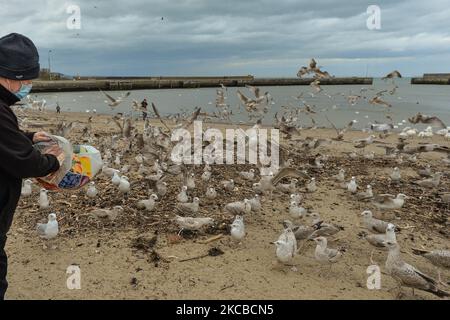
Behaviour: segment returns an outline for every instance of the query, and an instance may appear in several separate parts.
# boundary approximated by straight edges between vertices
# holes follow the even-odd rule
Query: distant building
[[[56,72],[52,72],[50,73],[48,68],[42,68],[40,71],[39,75],[39,79],[42,80],[69,80],[73,78],[74,77],[70,76],[60,73]]]

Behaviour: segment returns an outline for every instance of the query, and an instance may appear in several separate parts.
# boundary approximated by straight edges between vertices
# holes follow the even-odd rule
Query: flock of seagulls
[[[409,132],[413,127],[398,133],[398,144],[387,143],[386,137],[393,135],[394,124],[391,116],[387,114],[388,123],[371,123],[367,129],[368,137],[355,140],[347,139],[348,133],[358,121],[353,119],[343,128],[338,128],[324,115],[336,133],[328,138],[302,137],[304,128],[298,124],[301,119],[319,117],[321,111],[301,100],[298,106],[283,107],[275,116],[275,127],[280,129],[283,138],[280,143],[281,167],[267,175],[261,175],[262,169],[267,169],[260,163],[244,170],[236,170],[232,176],[222,176],[210,165],[204,165],[202,174],[194,174],[194,166],[173,163],[170,156],[175,143],[170,139],[173,128],[189,129],[195,119],[215,117],[228,120],[233,111],[226,99],[227,88],[223,85],[216,93],[217,114],[203,113],[200,108],[184,115],[162,117],[155,104],[152,104],[153,116],[161,125],[153,124],[147,119],[141,131],[133,118],[118,113],[107,122],[116,124],[116,132],[105,136],[95,133],[90,116],[87,124],[63,123],[55,124],[54,132],[67,137],[73,135],[73,128],[81,128],[86,139],[102,151],[104,164],[100,174],[105,183],[100,184],[93,181],[82,191],[94,207],[84,215],[98,222],[118,220],[130,207],[147,214],[157,212],[173,192],[173,216],[169,219],[181,237],[185,232],[201,233],[218,222],[204,212],[214,202],[216,209],[233,218],[228,223],[230,239],[239,247],[254,230],[246,225],[266,207],[271,206],[274,200],[287,196],[286,207],[279,236],[271,241],[274,246],[274,255],[279,265],[296,269],[295,257],[306,254],[307,243],[314,242],[313,256],[317,263],[329,266],[339,264],[350,248],[336,245],[340,233],[347,228],[352,229],[358,226],[336,224],[323,218],[318,211],[306,205],[305,201],[324,188],[325,181],[332,181],[334,189],[341,190],[343,195],[364,209],[361,214],[361,226],[368,231],[363,235],[368,248],[372,248],[371,259],[375,250],[387,252],[385,270],[402,286],[429,292],[439,297],[448,297],[448,293],[441,288],[441,272],[437,281],[403,260],[397,234],[402,227],[392,220],[375,218],[386,212],[400,212],[410,198],[406,193],[389,194],[372,183],[361,183],[361,175],[350,167],[330,169],[330,145],[344,144],[355,148],[347,156],[352,160],[363,158],[368,167],[374,160],[394,161],[399,164],[391,168],[387,178],[389,184],[398,188],[413,187],[422,190],[423,195],[437,192],[442,202],[450,209],[450,193],[438,191],[446,174],[435,170],[433,165],[429,164],[417,171],[417,179],[412,183],[402,171],[400,164],[417,160],[422,154],[432,152],[445,155],[440,165],[448,167],[450,163],[450,147],[433,143],[411,144]],[[257,131],[262,127],[262,120],[271,108],[273,100],[268,92],[263,93],[259,88],[247,86],[251,97],[238,90],[236,94]],[[331,77],[312,59],[308,67],[301,67],[299,77],[314,74],[311,85],[312,95],[327,94],[320,86],[320,80]],[[450,267],[450,251],[443,249],[429,250],[422,248],[414,251],[442,270]],[[59,232],[57,215],[51,212],[47,224],[36,224],[38,235],[45,239],[54,239]],[[407,120],[413,125],[420,123],[447,130],[446,126],[438,117],[419,114]],[[123,203],[109,208],[96,207],[96,198],[105,197],[105,188]],[[53,210],[46,190],[40,189],[38,204],[41,211]],[[124,102],[131,93],[115,98],[103,92],[108,99],[107,103],[112,109]],[[391,109],[396,107],[381,100],[384,91],[372,97],[368,102]],[[32,196],[32,180],[24,180],[21,195],[27,199]],[[239,198],[241,190],[250,190],[252,197],[243,196],[237,201],[229,201],[223,194],[231,194]],[[147,195],[136,200],[132,195],[144,184],[148,185]],[[361,95],[347,95],[349,106],[367,98]],[[364,151],[369,147],[385,150],[384,156]],[[309,158],[309,164],[294,161],[300,154]],[[397,70],[384,77],[391,80],[401,76]],[[209,144],[205,142],[199,148],[205,149]],[[131,108],[139,107],[135,100]],[[370,90],[361,88],[361,94]],[[395,93],[396,86],[390,91]]]

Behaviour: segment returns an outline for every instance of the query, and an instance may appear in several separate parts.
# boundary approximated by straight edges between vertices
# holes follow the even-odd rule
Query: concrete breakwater
[[[164,77],[142,78],[103,78],[75,80],[58,80],[52,81],[34,80],[32,93],[45,92],[67,92],[74,91],[117,90],[165,89],[186,88],[203,88],[220,87],[222,83],[226,87],[242,87],[246,85],[261,86],[285,86],[308,85],[315,79],[283,78],[254,78],[251,76],[245,76],[241,77]],[[333,78],[320,80],[321,85],[371,85],[374,78],[349,77],[344,78]]]
[[[416,77],[411,79],[411,84],[429,84],[446,85],[450,85],[450,73],[427,73],[422,76],[424,77]]]

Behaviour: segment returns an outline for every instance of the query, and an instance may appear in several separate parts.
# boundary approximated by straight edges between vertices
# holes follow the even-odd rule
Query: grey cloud
[[[81,8],[82,30],[67,30],[66,21],[69,16],[66,12],[67,3],[57,0],[17,1],[11,2],[1,1],[0,19],[3,33],[21,32],[33,39],[40,50],[42,65],[46,65],[48,50],[52,50],[52,65],[54,70],[69,74],[127,75],[202,74],[253,74],[259,76],[294,76],[299,66],[306,63],[309,58],[316,57],[324,68],[337,75],[362,75],[368,66],[370,75],[381,76],[391,68],[402,67],[405,75],[415,75],[434,70],[450,71],[450,9],[445,0],[375,1],[381,8],[382,30],[371,31],[366,28],[366,7],[374,3],[357,0],[341,1],[324,0],[320,1],[274,0],[249,1],[183,0],[166,1],[160,0],[137,0],[123,1],[115,0],[77,1]]]

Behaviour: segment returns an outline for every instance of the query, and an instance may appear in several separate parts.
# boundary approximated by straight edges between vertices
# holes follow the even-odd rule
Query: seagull
[[[37,224],[37,231],[40,237],[48,240],[54,238],[58,235],[58,231],[59,231],[57,218],[55,213],[50,213],[48,216],[48,222],[44,224],[40,223]]]
[[[116,170],[118,171],[114,171],[111,181],[113,185],[118,186],[120,185],[121,179],[118,173],[120,171]]]
[[[428,124],[432,124],[430,125],[441,127],[441,128],[446,129],[447,127],[442,120],[435,116],[430,116],[422,114],[419,112],[413,117],[408,119],[410,123],[415,124],[419,123]]]
[[[340,169],[338,174],[334,175],[333,177],[335,181],[342,183],[345,181],[345,171],[344,169]]]
[[[290,196],[291,200],[297,203],[298,204],[300,204],[302,202],[303,198],[304,197],[300,194],[296,193],[297,194],[291,194]]]
[[[309,74],[309,71],[307,67],[303,66],[299,69],[299,70],[297,74],[297,77],[302,78],[302,76]]]
[[[211,225],[215,222],[212,218],[201,218],[187,217],[183,217],[176,215],[174,220],[178,225],[181,228],[180,232],[185,229],[187,230],[196,231],[200,230],[203,226]]]
[[[306,215],[307,211],[306,209],[299,205],[298,204],[297,202],[293,201],[291,201],[289,209],[289,213],[292,219],[296,220],[299,219],[303,218]]]
[[[417,172],[419,176],[428,178],[432,176],[431,166],[428,163],[424,169],[421,169]]]
[[[418,249],[412,248],[414,254],[419,255],[425,258],[438,268],[438,281],[442,283],[441,276],[441,268],[448,269],[450,269],[450,251],[448,250],[436,250],[430,251]]]
[[[198,197],[194,197],[192,202],[190,203],[182,203],[178,204],[176,208],[177,208],[178,211],[184,214],[196,214],[199,210],[199,204],[200,200]]]
[[[111,221],[114,221],[120,213],[121,213],[125,210],[120,206],[114,206],[112,210],[108,209],[95,208],[95,209],[89,212],[89,215],[95,218],[100,220],[105,219],[107,219]]]
[[[119,167],[121,163],[120,158],[120,154],[116,154],[116,157],[113,163],[118,167]]]
[[[396,242],[395,225],[389,223],[387,226],[384,234],[371,234],[367,235],[364,237],[367,242],[376,248],[385,251],[389,249],[385,246],[387,241]],[[370,256],[370,260],[373,264],[373,258],[372,260],[373,254],[373,249]]]
[[[208,182],[210,180],[211,176],[211,171],[207,170],[205,170],[202,175],[201,178],[203,181]]]
[[[128,92],[124,95],[117,98],[116,99],[106,93],[101,90],[100,90],[108,99],[110,101],[108,104],[108,101],[104,101],[111,107],[112,110],[115,106],[116,108],[120,103],[124,102],[122,101],[132,93],[130,92]]]
[[[250,181],[254,179],[255,175],[255,171],[254,169],[250,169],[247,173],[247,171],[243,171],[239,172],[239,175],[244,179]]]
[[[375,96],[369,100],[369,103],[372,104],[377,104],[385,106],[390,108],[391,106],[392,108],[392,104],[386,102],[379,97],[381,96]]]
[[[49,191],[43,188],[40,191],[39,201],[38,202],[41,210],[43,210],[48,209],[50,205],[49,203],[48,194],[47,196],[48,192]]]
[[[209,187],[206,192],[205,196],[207,197],[205,198],[211,199],[215,199],[217,197],[217,193],[215,189],[216,188],[210,187]]]
[[[402,78],[402,76],[399,71],[395,70],[391,72],[384,77],[382,77],[382,80],[397,78]]]
[[[292,179],[290,183],[288,184],[284,184],[280,183],[277,185],[277,189],[282,192],[285,193],[291,193],[295,192],[297,187],[296,185],[298,181],[297,179]]]
[[[393,171],[390,176],[392,182],[396,183],[400,182],[401,178],[401,176],[400,169],[397,167],[396,166],[393,170]]]
[[[312,82],[311,81],[310,85],[315,91],[317,93],[321,92],[323,90],[320,86],[320,81],[318,80],[316,80]]]
[[[189,191],[195,189],[195,177],[194,173],[191,173],[190,175],[186,177],[185,181],[185,185]]]
[[[373,198],[373,193],[371,185],[367,185],[366,191],[362,192],[356,194],[356,198],[361,201],[366,200]]]
[[[361,213],[363,217],[363,224],[365,228],[374,233],[378,233],[380,234],[385,233],[389,223],[379,219],[373,218],[373,214],[371,211],[367,210]]]
[[[183,203],[189,202],[188,201],[189,199],[186,193],[187,191],[187,186],[182,186],[182,188],[180,192],[177,196],[177,198],[178,202]]]
[[[330,248],[327,247],[327,240],[326,238],[321,236],[322,237],[317,237],[311,240],[316,241],[317,245],[315,251],[315,259],[321,263],[328,264],[330,264],[330,268],[332,263],[336,263],[340,258],[342,255],[342,251]]]
[[[370,127],[371,130],[377,132],[386,132],[386,133],[394,129],[394,125],[389,123],[389,124],[384,123],[380,124],[381,123],[374,123],[376,124],[371,124]],[[402,123],[401,125],[403,125]]]
[[[95,186],[95,182],[93,181],[91,182],[90,183],[88,189],[87,187],[86,195],[90,198],[95,198],[97,196],[98,192],[98,191]]]
[[[315,178],[313,178],[315,177],[311,178],[310,182],[306,185],[306,188],[308,192],[312,193],[318,190],[317,189]]]
[[[128,180],[128,177],[124,176],[123,176],[120,178],[120,182],[118,187],[120,192],[125,194],[129,192],[130,190],[130,184]]]
[[[155,207],[156,203],[156,200],[158,200],[158,196],[155,194],[151,194],[150,198],[145,200],[142,200],[137,203],[137,207],[140,209],[144,209],[148,211],[153,211]]]
[[[221,183],[223,186],[225,190],[229,191],[233,191],[235,186],[234,185],[234,180],[232,179],[228,180],[226,180],[221,182]]]
[[[242,240],[245,236],[245,229],[244,220],[243,216],[237,215],[236,216],[232,224],[231,223],[231,228],[230,233],[232,238],[237,241],[242,241]]]
[[[442,177],[442,173],[440,172],[435,172],[437,173],[433,174],[431,178],[426,179],[414,182],[416,183],[414,184],[420,185],[418,186],[429,188],[435,188],[439,186],[441,177]]]
[[[371,134],[368,138],[356,140],[353,142],[355,143],[354,147],[357,148],[364,148],[369,145],[373,143],[376,136],[372,135]]]
[[[165,196],[167,192],[167,183],[163,181],[159,180],[161,181],[157,181],[155,185],[156,185],[156,191],[158,196],[161,197]]]
[[[256,195],[251,199],[249,201],[251,207],[251,211],[255,212],[259,212],[261,209],[262,208],[260,198],[258,194],[254,194]]]
[[[283,232],[279,237],[277,241],[273,242],[276,246],[276,254],[278,262],[285,264],[289,263],[294,257],[297,252],[297,242],[295,236],[293,232],[290,228],[286,228]]]
[[[247,213],[247,214],[251,212],[251,205],[249,200],[248,199],[244,199],[244,201],[241,201],[229,203],[225,206],[225,210],[230,213],[236,215],[241,215]]]
[[[311,235],[317,230],[320,225],[320,223],[312,226],[296,225],[295,225],[289,220],[284,220],[283,223],[284,228],[291,228],[294,233],[296,239],[299,240],[303,240],[310,239]]]
[[[356,177],[352,177],[350,182],[347,185],[347,190],[353,194],[357,192],[358,185],[357,185],[356,181]]]
[[[23,197],[27,197],[31,195],[32,193],[32,184],[33,184],[32,180],[28,179],[23,182],[23,183],[21,191],[21,196]]]
[[[392,195],[388,194],[383,194],[375,196],[375,197],[372,202],[378,209],[383,210],[388,210],[392,209],[394,210],[402,208],[406,199],[409,198],[405,195],[400,193],[396,197]]]
[[[401,286],[405,286],[413,289],[419,289],[433,294],[441,298],[450,296],[450,294],[439,289],[435,280],[420,271],[411,265],[401,259],[399,243],[387,241],[385,245],[389,248],[389,253],[385,265],[387,273],[391,275],[399,284]]]
[[[340,226],[333,224],[323,222],[323,221],[318,213],[311,213],[310,216],[313,219],[312,223],[317,226],[317,230],[313,232],[310,237],[311,239],[317,237],[321,236],[325,236],[329,237],[334,235],[343,230],[344,230],[344,228]]]

